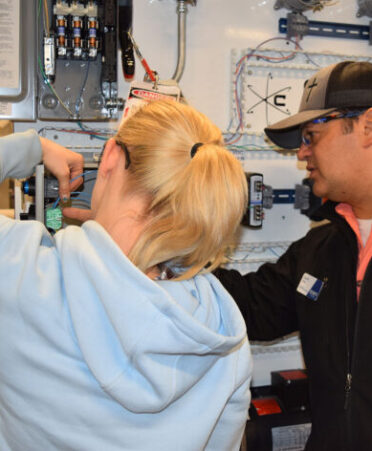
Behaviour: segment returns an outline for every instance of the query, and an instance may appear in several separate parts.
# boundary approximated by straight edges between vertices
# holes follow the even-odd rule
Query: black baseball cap
[[[290,149],[298,148],[301,143],[301,126],[305,123],[323,116],[340,109],[351,108],[365,108],[372,107],[372,63],[366,62],[345,61],[323,68],[305,82],[304,89],[298,113],[265,128],[265,132],[270,139],[277,145],[283,148]]]

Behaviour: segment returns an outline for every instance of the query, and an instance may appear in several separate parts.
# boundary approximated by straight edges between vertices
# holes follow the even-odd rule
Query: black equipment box
[[[311,420],[308,397],[308,384],[306,370],[284,370],[271,373],[272,386],[251,387],[252,399],[249,414],[250,419],[247,423],[245,433],[246,450],[263,451],[303,451],[311,429]]]

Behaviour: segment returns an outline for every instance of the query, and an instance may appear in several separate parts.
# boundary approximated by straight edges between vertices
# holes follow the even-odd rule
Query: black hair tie
[[[190,152],[191,158],[193,158],[198,150],[203,144],[203,143],[198,142],[200,143],[195,143],[192,147]]]

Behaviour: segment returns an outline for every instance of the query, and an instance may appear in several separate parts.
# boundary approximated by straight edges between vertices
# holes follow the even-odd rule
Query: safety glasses
[[[326,123],[333,120],[347,118],[352,118],[357,117],[363,114],[365,110],[358,110],[358,111],[336,112],[329,115],[315,119],[307,123],[313,124]],[[305,130],[301,130],[301,141],[305,146],[309,146],[313,143],[312,141],[313,135],[311,131]]]

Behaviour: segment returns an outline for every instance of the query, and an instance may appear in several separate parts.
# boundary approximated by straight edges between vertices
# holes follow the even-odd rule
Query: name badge
[[[317,300],[322,289],[324,285],[324,282],[307,273],[304,273],[299,284],[296,291],[304,295],[308,298],[315,301]]]

